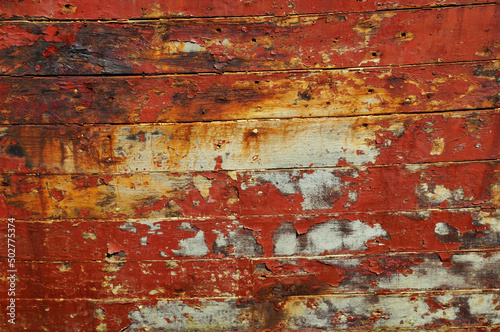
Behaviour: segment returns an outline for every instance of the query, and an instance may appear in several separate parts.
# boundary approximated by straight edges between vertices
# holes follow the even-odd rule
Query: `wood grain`
[[[212,172],[185,174],[146,173],[115,175],[3,175],[0,200],[2,216],[10,216],[21,219],[81,218],[85,219],[191,217],[288,215],[297,213],[314,214],[318,212],[371,211],[401,211],[425,208],[451,208],[480,206],[484,208],[496,208],[500,207],[499,194],[499,161],[490,162],[448,163],[437,165],[397,166],[303,170],[283,170],[252,172]]]
[[[2,331],[308,331],[500,331],[500,155],[499,52],[500,5],[495,0],[416,0],[358,1],[298,0],[214,1],[30,0],[0,2],[0,237],[16,249],[15,265],[6,250],[0,250],[0,277],[3,289],[16,292],[0,296]],[[16,324],[9,323],[11,297],[16,302]]]
[[[396,115],[373,117],[322,118],[196,123],[157,125],[137,125],[53,126],[49,125],[0,127],[0,172],[11,173],[125,173],[161,171],[182,172],[224,170],[244,170],[345,166],[404,164],[493,159],[500,157],[499,141],[500,109],[483,111],[412,115]]]
[[[16,298],[58,298],[62,299],[85,298],[117,299],[125,297],[136,298],[146,298],[239,297],[248,297],[277,302],[290,296],[326,295],[348,293],[395,293],[413,291],[495,289],[500,287],[500,278],[497,272],[500,267],[500,253],[450,253],[451,258],[444,262],[435,254],[376,256],[349,258],[332,258],[318,259],[296,258],[283,260],[269,259],[192,260],[186,261],[128,261],[125,256],[116,255],[106,261],[68,262],[17,262],[16,267],[19,278],[16,289]],[[2,279],[8,277],[7,264],[0,263]],[[54,285],[52,280],[64,279],[64,283]]]
[[[434,209],[411,211],[357,213],[353,212],[325,213],[313,215],[267,216],[256,217],[180,218],[93,220],[88,219],[35,221],[28,222],[17,220],[16,225],[16,258],[20,261],[64,261],[69,263],[92,260],[103,260],[113,256],[125,256],[127,261],[156,260],[188,260],[193,259],[216,260],[228,258],[289,257],[294,258],[339,255],[378,255],[394,253],[437,252],[442,254],[444,260],[451,258],[447,254],[449,250],[495,250],[500,248],[499,228],[500,210],[486,211],[478,207],[462,209]],[[6,238],[6,223],[0,223],[0,228]],[[0,257],[7,258],[7,253],[1,252]]]
[[[4,35],[0,42],[0,72],[6,75],[90,75],[183,73],[305,69],[312,68],[334,68],[361,67],[499,59],[498,35],[500,6],[496,5],[470,7],[455,7],[434,11],[425,10],[384,12],[375,14],[318,15],[305,17],[208,19],[159,21],[155,24],[74,22],[58,23],[5,23],[0,26],[0,33]]]
[[[88,124],[111,123],[115,124],[155,122],[186,122],[276,118],[289,118],[347,116],[444,111],[500,107],[498,88],[500,63],[484,61],[468,63],[321,71],[260,73],[213,75],[159,76],[139,77],[70,77],[46,78],[0,77],[0,122],[4,124]]]
[[[217,331],[236,330],[240,331],[290,329],[297,331],[310,331],[310,326],[323,329],[353,329],[365,331],[371,331],[379,329],[420,331],[427,330],[496,332],[500,326],[500,320],[497,308],[500,294],[496,291],[472,292],[442,292],[415,293],[404,295],[370,295],[364,296],[346,295],[307,297],[292,297],[275,303],[268,301],[257,302],[247,298],[148,299],[120,299],[113,301],[86,299],[62,300],[19,300],[20,307],[25,308],[32,314],[19,317],[19,325],[34,331],[57,330],[60,326],[81,331],[87,330],[134,331],[153,326],[158,329],[193,331]]]

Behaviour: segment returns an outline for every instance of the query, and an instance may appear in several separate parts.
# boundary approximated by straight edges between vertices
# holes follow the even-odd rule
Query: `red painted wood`
[[[474,63],[425,65],[420,66],[355,69],[338,71],[263,73],[201,76],[197,75],[158,77],[106,77],[24,78],[0,77],[0,108],[5,116],[0,120],[4,124],[130,123],[143,122],[182,122],[268,118],[340,116],[439,111],[496,107],[500,106],[497,88],[500,66],[500,62],[478,62]]]
[[[241,16],[266,15],[282,15],[316,13],[358,11],[371,11],[379,9],[401,8],[427,6],[462,5],[484,3],[495,3],[491,0],[452,0],[442,1],[438,3],[426,0],[414,1],[403,0],[395,1],[350,1],[346,0],[338,1],[318,0],[270,1],[266,0],[252,1],[238,1],[222,0],[215,2],[196,0],[186,1],[158,0],[154,2],[143,0],[138,0],[131,2],[125,2],[117,0],[110,0],[106,2],[95,0],[74,0],[70,1],[54,0],[49,0],[42,3],[26,1],[24,2],[8,1],[0,4],[0,17],[13,19],[27,17],[49,19],[130,19],[145,18],[188,17]]]
[[[491,209],[499,208],[499,162],[447,163],[440,165],[399,165],[395,166],[306,170],[279,170],[230,174],[223,172],[196,173],[191,175],[168,175],[152,174],[92,176],[29,176],[15,175],[3,177],[7,184],[0,197],[1,216],[35,220],[59,218],[79,218],[86,219],[178,217],[253,216],[304,214],[315,214],[319,212],[372,211],[405,211],[419,209],[473,207],[478,206]],[[210,182],[208,187],[196,185],[201,180]],[[84,203],[80,197],[87,197]]]
[[[18,304],[22,311],[31,313],[19,317],[19,325],[12,327],[11,331],[22,331],[24,326],[33,331],[56,330],[62,326],[79,331],[89,331],[105,327],[110,331],[119,331],[126,328],[143,329],[150,327],[157,317],[161,320],[166,328],[173,329],[181,325],[186,331],[196,331],[202,328],[216,330],[247,330],[251,329],[276,330],[288,327],[298,331],[308,331],[307,324],[316,317],[312,312],[315,308],[325,307],[330,309],[322,311],[328,319],[319,320],[328,328],[352,329],[368,331],[384,328],[404,328],[411,331],[434,330],[438,328],[446,329],[453,325],[453,330],[464,332],[496,332],[500,327],[496,322],[496,307],[500,294],[496,291],[470,293],[435,292],[425,293],[412,293],[402,296],[384,296],[376,295],[361,297],[352,296],[326,297],[298,297],[290,299],[289,306],[286,301],[274,302],[256,302],[251,299],[174,299],[164,300],[134,299],[111,301],[88,299],[62,300],[19,300]],[[390,306],[406,309],[390,314]],[[471,306],[479,304],[484,313],[479,313]],[[184,325],[183,313],[193,318]],[[349,306],[349,300],[358,299],[356,307]],[[457,313],[453,307],[461,308]],[[283,321],[281,317],[287,317],[288,321]],[[3,307],[6,300],[0,300]]]
[[[497,31],[500,23],[497,4],[474,7],[456,7],[443,9],[438,12],[426,10],[386,12],[375,14],[349,14],[331,17],[327,15],[296,18],[171,20],[158,25],[123,23],[8,23],[0,26],[0,33],[4,35],[0,42],[0,72],[6,75],[75,75],[102,74],[140,74],[282,70],[317,68],[367,67],[381,65],[394,65],[498,59]]]
[[[404,164],[494,159],[500,156],[498,147],[500,119],[500,110],[415,115],[368,117],[311,119],[245,122],[195,123],[160,125],[49,126],[11,126],[0,128],[0,171],[6,173],[80,173],[126,173],[166,171],[173,172],[183,172],[221,170],[246,170],[319,167]]]
[[[477,208],[458,210],[429,210],[383,213],[358,213],[348,212],[333,214],[257,217],[194,219],[173,220],[168,218],[129,220],[56,220],[46,223],[18,221],[16,225],[17,260],[76,262],[90,260],[102,260],[109,256],[125,253],[127,261],[176,259],[183,260],[196,258],[219,259],[235,257],[316,256],[338,254],[349,255],[415,252],[445,252],[449,250],[488,250],[500,248],[495,226],[500,218],[499,213],[483,211]],[[198,235],[199,252],[182,251],[184,244]],[[319,231],[330,236],[322,240],[323,246],[315,247],[313,239],[318,239]],[[2,234],[6,234],[6,223],[1,223]],[[290,241],[291,249],[286,249],[286,240]],[[7,253],[1,253],[0,257],[6,258]]]

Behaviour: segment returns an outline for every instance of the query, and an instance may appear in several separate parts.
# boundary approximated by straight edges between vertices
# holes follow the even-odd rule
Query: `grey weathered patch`
[[[273,239],[275,244],[274,249],[274,254],[279,255],[288,255],[299,254],[314,255],[337,250],[364,250],[368,249],[366,242],[377,237],[387,238],[388,234],[378,223],[372,227],[359,220],[350,221],[346,220],[329,220],[329,221],[311,226],[305,234],[298,235],[294,227],[291,223],[284,222],[276,229]]]
[[[452,242],[456,242],[460,240],[459,237],[460,235],[458,230],[454,227],[445,222],[441,222],[436,224],[434,234],[435,232],[436,237],[443,243]]]
[[[212,249],[214,254],[222,253],[227,256],[234,256],[238,257],[242,256],[249,257],[263,256],[263,247],[257,241],[255,237],[250,230],[244,229],[240,229],[238,230],[231,231],[225,236],[221,233],[217,234],[217,238],[213,245]],[[230,252],[231,247],[234,249]]]
[[[126,331],[144,331],[144,329],[163,331],[229,331],[244,330],[248,329],[250,324],[248,319],[250,312],[249,308],[237,305],[237,301],[233,299],[229,299],[221,302],[212,300],[200,300],[201,304],[194,306],[187,305],[180,301],[159,301],[155,307],[149,306],[129,313],[129,317],[131,322]]]
[[[260,179],[271,183],[283,194],[288,194],[301,193],[303,197],[302,207],[304,210],[325,209],[331,208],[334,202],[342,196],[342,183],[339,177],[327,170],[316,170],[311,173],[301,173],[297,171],[289,173],[279,172],[268,172],[258,175]]]
[[[206,243],[204,233],[203,231],[199,230],[193,238],[184,239],[179,242],[180,249],[175,249],[171,251],[178,256],[189,256],[200,257],[204,256],[209,253],[209,249]]]
[[[465,233],[461,238],[464,248],[495,248],[500,246],[500,208],[495,211],[480,211],[473,219],[474,225],[481,228],[487,226],[486,230]]]
[[[377,286],[381,289],[420,289],[424,290],[433,289],[444,289],[485,288],[487,283],[494,284],[498,284],[499,280],[497,273],[500,262],[500,254],[496,253],[489,255],[483,255],[476,253],[464,253],[451,256],[452,267],[445,267],[437,257],[427,258],[425,262],[411,267],[412,273],[406,274],[396,273],[381,277],[377,281]]]
[[[137,232],[137,228],[131,223],[130,222],[126,222],[126,223],[118,227],[118,229],[133,232]]]
[[[499,310],[495,310],[495,302],[499,294],[475,294],[455,296],[450,294],[431,297],[436,302],[442,304],[442,309],[430,308],[426,302],[427,296],[415,297],[411,300],[405,296],[390,296],[386,297],[374,296],[348,296],[344,297],[334,296],[327,296],[315,299],[314,307],[310,305],[310,299],[295,298],[287,302],[284,308],[285,316],[284,320],[290,330],[303,330],[318,329],[322,330],[339,329],[348,329],[354,327],[369,327],[374,329],[383,328],[416,328],[435,323],[439,326],[444,325],[443,321],[459,322],[463,320],[483,318],[483,323],[496,324],[500,322]]]

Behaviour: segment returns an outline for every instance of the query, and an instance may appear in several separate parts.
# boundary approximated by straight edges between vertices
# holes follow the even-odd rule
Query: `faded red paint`
[[[120,23],[38,23],[35,30],[32,23],[8,23],[1,29],[7,36],[0,43],[0,68],[4,74],[18,75],[113,74],[142,74],[249,71],[324,68],[369,67],[379,65],[394,65],[498,59],[497,29],[499,24],[498,15],[498,6],[492,5],[465,7],[450,7],[440,10],[438,15],[433,11],[424,10],[385,12],[378,14],[313,15],[309,17],[259,18],[246,19],[242,18],[222,19],[168,20],[160,25]],[[53,45],[59,49],[57,56],[39,57],[40,52]],[[58,27],[58,34],[45,36],[43,30]],[[403,33],[413,36],[402,40],[399,36]],[[121,44],[120,48],[115,47],[117,43]]]
[[[500,327],[499,302],[500,149],[498,4],[491,1],[361,1],[220,1],[208,4],[204,1],[107,1],[3,1],[0,11],[0,218],[16,218],[17,320],[14,329],[2,320],[0,330],[56,331],[63,328],[74,331],[207,331],[420,330],[495,331]],[[0,251],[0,279],[7,280],[7,251]],[[1,237],[6,240],[8,223],[1,221]],[[8,300],[4,295],[0,300],[4,309]]]
[[[104,123],[165,122],[184,122],[262,118],[272,118],[279,113],[281,117],[337,116],[440,111],[496,107],[500,106],[496,91],[500,65],[496,61],[459,64],[443,64],[401,67],[367,68],[362,70],[309,72],[269,73],[255,73],[211,76],[189,75],[181,77],[130,77],[126,79],[111,77],[20,78],[0,77],[0,106],[7,116],[0,120],[3,124]],[[304,91],[308,91],[310,96],[305,98]],[[45,89],[43,94],[36,93],[41,89]],[[25,98],[27,92],[31,97]]]

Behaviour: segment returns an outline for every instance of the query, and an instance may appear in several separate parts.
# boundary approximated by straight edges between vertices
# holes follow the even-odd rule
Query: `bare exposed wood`
[[[303,213],[358,211],[399,211],[429,208],[473,207],[479,205],[485,208],[496,208],[500,206],[499,194],[500,164],[496,161],[489,162],[425,165],[303,170],[284,170],[253,172],[214,172],[182,174],[148,173],[113,175],[63,175],[41,176],[3,175],[0,202],[4,215],[23,219],[86,218],[183,217],[193,217],[277,215]]]
[[[269,259],[191,260],[187,261],[127,261],[125,251],[113,255],[104,262],[17,262],[19,279],[16,298],[101,298],[106,299],[127,297],[138,298],[242,297],[251,297],[261,300],[279,301],[290,296],[327,295],[341,293],[392,293],[414,291],[490,289],[500,288],[500,278],[497,272],[500,267],[500,253],[449,253],[449,258],[443,261],[437,254],[404,255],[314,259],[296,258],[283,260]],[[2,278],[8,277],[7,264],[2,264]],[[65,282],[56,286],[50,281],[62,277]]]
[[[39,126],[18,126],[0,127],[1,172],[32,173],[92,173],[107,172],[120,173],[160,171],[179,172],[223,170],[246,170],[288,168],[373,165],[494,159],[500,157],[499,141],[500,109],[486,111],[434,114],[369,117],[272,120],[234,122],[171,124],[165,125]]]
[[[400,11],[369,14],[324,15],[303,17],[267,18],[201,19],[195,21],[173,20],[153,24],[109,23],[6,23],[0,26],[0,31],[4,36],[0,41],[0,71],[5,75],[56,75],[181,73],[326,68],[363,67],[381,65],[394,65],[499,59],[498,31],[500,22],[498,4],[472,7],[456,7],[439,10]]]
[[[428,112],[499,107],[498,83],[500,62],[473,62],[474,63],[426,65],[405,67],[373,68],[328,71],[212,75],[197,75],[157,77],[108,77],[24,78],[0,77],[0,113],[4,115],[0,120],[4,124],[132,123],[141,122],[185,122],[270,118],[344,116],[417,112]]]
[[[479,292],[449,292],[443,291],[394,296],[361,296],[345,295],[309,297],[293,297],[276,303],[268,302],[256,302],[251,299],[240,298],[196,299],[161,299],[156,300],[122,299],[108,301],[89,299],[61,300],[20,300],[19,304],[30,311],[31,315],[20,317],[19,323],[34,331],[53,330],[61,326],[81,331],[87,330],[134,331],[153,326],[159,329],[178,331],[225,331],[232,330],[247,331],[255,329],[272,330],[288,328],[295,331],[310,331],[310,325],[325,330],[354,328],[366,331],[381,329],[392,331],[404,329],[414,331],[430,330],[435,331],[485,332],[496,331],[500,326],[499,312],[497,308],[500,295],[497,291]]]
[[[233,0],[207,1],[123,0],[0,1],[0,237],[8,250],[0,250],[1,314],[0,331],[94,331],[101,332],[178,331],[435,331],[500,332],[500,83],[500,4],[493,0],[382,0]]]

